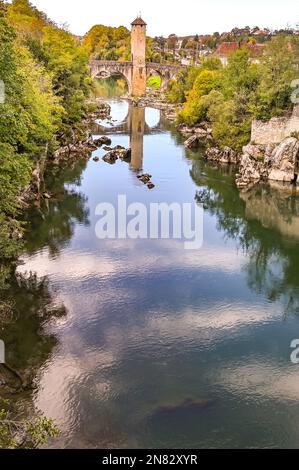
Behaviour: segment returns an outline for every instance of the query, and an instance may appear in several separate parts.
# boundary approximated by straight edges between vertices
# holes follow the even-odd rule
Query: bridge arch
[[[130,95],[132,92],[132,66],[130,62],[103,61],[94,60],[90,65],[91,75],[92,79],[100,78],[98,79],[103,79],[111,77],[120,77],[124,78],[127,84],[129,93]]]
[[[183,67],[179,66],[162,64],[148,63],[146,65],[147,74],[147,78],[155,74],[160,76],[161,78],[161,90],[164,91],[166,90],[168,85],[169,81],[175,78],[175,77],[181,69]]]
[[[131,96],[133,88],[133,62],[106,61],[94,60],[90,62],[90,70],[92,78],[107,78],[113,76],[122,76],[125,78],[128,85],[129,93]],[[161,78],[161,90],[164,91],[167,87],[168,83],[171,79],[175,78],[179,71],[182,70],[182,66],[169,64],[146,63],[144,68],[140,68],[140,74],[145,69],[144,77],[148,78],[154,74],[158,74]]]

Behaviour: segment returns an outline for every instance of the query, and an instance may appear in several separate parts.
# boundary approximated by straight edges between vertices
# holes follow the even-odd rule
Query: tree
[[[165,60],[165,47],[167,43],[167,40],[162,36],[154,38],[153,45],[157,45],[158,50],[161,56],[161,61]]]
[[[54,140],[59,133],[65,132],[68,126],[72,126],[80,121],[85,109],[84,101],[89,92],[88,57],[79,40],[68,32],[59,28],[42,13],[32,6],[28,0],[13,0],[12,4],[7,4],[0,0],[0,80],[5,84],[5,102],[0,104],[0,286],[5,282],[5,277],[9,274],[8,263],[20,253],[23,225],[18,218],[22,204],[21,192],[29,185],[33,168],[37,166],[40,156],[46,154],[47,143]],[[119,28],[117,33],[120,38],[125,33]]]
[[[0,449],[8,449],[23,448],[30,449],[35,448],[45,443],[50,438],[55,437],[60,433],[52,420],[42,416],[26,421],[15,420],[10,410],[10,402],[0,398]]]
[[[173,59],[175,62],[176,56],[176,48],[178,39],[176,35],[175,34],[171,34],[168,38],[167,41],[167,45],[168,49],[172,51],[173,55]]]
[[[103,60],[130,60],[130,33],[128,29],[123,26],[117,28],[109,27],[102,25],[95,25],[85,36],[83,40],[83,45],[88,55],[89,55],[93,58]]]
[[[187,93],[187,101],[182,111],[179,115],[179,120],[188,124],[196,124],[196,123],[206,119],[207,109],[206,98],[209,93],[213,90],[217,89],[220,77],[220,73],[216,71],[207,70],[203,69],[199,74],[196,79],[194,83],[193,87],[191,91]]]
[[[298,78],[299,58],[299,40],[298,36],[287,36],[281,35],[272,38],[265,47],[264,53],[261,59],[260,72],[260,82],[253,101],[253,110],[255,117],[263,120],[267,120],[273,116],[278,116],[294,106],[290,99],[292,91],[291,84],[294,79]]]

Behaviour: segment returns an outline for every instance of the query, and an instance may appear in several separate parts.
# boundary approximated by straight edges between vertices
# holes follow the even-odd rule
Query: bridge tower
[[[143,19],[139,16],[131,24],[132,28],[131,35],[131,49],[133,66],[132,75],[132,95],[139,97],[145,95],[146,89],[146,24]]]

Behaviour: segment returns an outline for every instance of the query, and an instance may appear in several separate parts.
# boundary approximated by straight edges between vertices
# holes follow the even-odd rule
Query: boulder
[[[142,175],[138,175],[137,178],[145,184],[151,183],[150,182],[150,181],[152,177],[153,176],[148,174],[144,174]]]
[[[221,149],[217,147],[212,147],[208,149],[207,150],[204,156],[204,158],[207,160],[221,163],[232,164],[236,164],[238,161],[238,156],[234,150],[233,150],[229,147],[225,147]]]
[[[255,183],[261,180],[261,170],[260,165],[255,158],[254,158],[247,153],[244,153],[241,158],[240,162],[239,171],[239,175],[237,176],[236,183],[239,188],[248,186],[252,183]]]
[[[118,156],[116,152],[112,151],[110,151],[102,158],[104,162],[111,164],[114,164],[118,158]]]
[[[197,135],[192,135],[191,137],[187,139],[184,143],[184,146],[189,149],[194,149],[198,148],[199,144],[199,139]]]
[[[206,130],[202,128],[196,128],[195,131],[196,136],[200,139],[202,139],[206,138],[209,134],[210,133]]]
[[[264,145],[256,145],[251,143],[246,146],[243,147],[243,154],[247,154],[248,155],[256,160],[260,159],[261,161],[262,159],[263,161],[266,150],[266,146]]]
[[[110,138],[103,136],[99,138],[94,140],[94,144],[98,147],[102,147],[100,146],[105,145],[110,146],[112,142]]]
[[[125,147],[118,145],[113,148],[114,151],[125,150]]]
[[[194,132],[194,128],[189,126],[184,126],[186,125],[179,127],[179,131],[183,134],[187,136],[189,134],[193,134]]]
[[[70,151],[69,146],[65,146],[61,147],[54,152],[53,157],[54,160],[59,160],[64,158],[69,155]]]
[[[290,183],[295,180],[295,173],[294,175],[293,171],[288,171],[276,169],[272,169],[269,173],[268,178],[270,181],[275,181],[288,182]]]
[[[268,177],[270,181],[271,180],[279,181],[290,182],[294,181],[298,172],[299,148],[299,140],[294,137],[288,137],[281,142],[273,151],[269,159],[268,160],[268,164],[270,168]]]
[[[122,149],[117,151],[117,153],[120,159],[124,161],[125,160],[130,160],[131,158],[131,149],[129,148],[127,149]]]

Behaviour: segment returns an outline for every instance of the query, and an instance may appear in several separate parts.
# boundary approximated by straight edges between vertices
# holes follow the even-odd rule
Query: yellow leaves
[[[116,51],[117,59],[123,58],[127,59],[130,52],[130,33],[128,29],[123,26],[116,28],[100,25],[95,25],[85,36],[83,42],[83,46],[88,53],[90,55],[97,58],[104,58],[112,52],[110,51]]]
[[[19,40],[20,39],[30,36],[33,38],[41,38],[43,28],[47,25],[45,14],[44,15],[40,12],[29,4],[28,0],[14,0],[11,5],[9,5],[7,12],[7,18],[9,22],[14,28],[18,33]]]
[[[22,106],[27,110],[28,120],[28,127],[32,136],[39,141],[45,141],[53,136],[60,118],[62,110],[58,100],[53,94],[51,78],[43,67],[35,62],[29,52],[25,47],[19,46],[17,50],[18,64],[18,73],[22,76],[23,84],[23,91]]]

